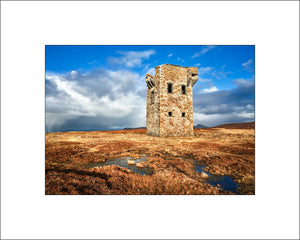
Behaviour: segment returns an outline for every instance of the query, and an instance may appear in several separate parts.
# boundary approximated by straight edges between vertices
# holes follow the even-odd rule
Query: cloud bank
[[[58,131],[91,130],[100,130],[139,126],[145,126],[146,108],[146,87],[144,83],[144,78],[133,72],[127,71],[114,71],[102,69],[98,69],[84,74],[74,71],[65,74],[47,73],[46,76],[46,132]]]
[[[255,89],[254,80],[250,79],[238,79],[233,81],[234,88],[230,90],[218,90],[215,86],[208,89],[201,90],[198,92],[194,93],[194,124],[200,123],[209,126],[214,126],[226,123],[249,122],[254,120],[254,110],[255,98],[254,100]]]
[[[144,82],[144,76],[140,76],[134,72],[124,71],[115,71],[100,69],[84,74],[74,71],[64,74],[48,73],[46,76],[46,132],[63,131],[87,131],[96,130],[119,129],[126,127],[131,127],[146,126],[146,85]],[[214,86],[194,92],[194,125],[200,123],[209,126],[214,126],[226,123],[254,121],[254,80],[237,79],[233,81],[235,88],[228,90],[219,90]]]

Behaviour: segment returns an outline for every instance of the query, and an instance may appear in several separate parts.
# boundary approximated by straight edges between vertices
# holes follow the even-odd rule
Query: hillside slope
[[[255,129],[255,122],[248,122],[244,123],[238,123],[224,124],[217,126],[216,126],[212,128],[217,128],[234,129]]]

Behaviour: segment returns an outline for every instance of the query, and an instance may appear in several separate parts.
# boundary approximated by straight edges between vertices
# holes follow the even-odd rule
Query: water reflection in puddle
[[[104,163],[99,163],[89,164],[88,166],[89,168],[103,166],[107,166],[116,165],[130,170],[138,174],[145,175],[150,175],[154,172],[149,168],[145,168],[147,167],[140,168],[136,166],[136,164],[140,162],[144,162],[146,159],[146,157],[144,156],[137,159],[135,159],[131,157],[113,158],[112,158],[108,160]],[[135,163],[135,165],[131,165],[128,164],[128,160],[136,162]]]
[[[214,186],[217,186],[219,184],[222,189],[225,190],[235,193],[238,193],[237,188],[238,190],[239,185],[234,182],[233,179],[227,176],[213,176],[209,178],[206,182]]]
[[[215,176],[204,171],[205,165],[199,162],[194,160],[193,163],[195,170],[195,171],[200,173],[202,172],[206,173],[209,177],[205,182],[216,187],[219,187],[223,189],[234,193],[238,193],[237,189],[239,188],[239,185],[235,183],[231,177],[225,176]]]
[[[209,176],[213,176],[207,172],[206,172],[203,170],[206,166],[203,164],[199,162],[194,160],[193,163],[195,171],[200,173],[203,172],[207,174]]]
[[[144,167],[142,168],[137,167],[136,164],[140,162],[143,162],[147,160],[147,156],[143,154],[140,158],[136,159],[129,157],[116,158],[112,158],[108,160],[104,163],[95,163],[87,165],[87,167],[91,168],[96,167],[115,165],[128,169],[138,174],[145,175],[149,175],[153,174],[153,170],[149,168]],[[234,182],[233,179],[227,176],[215,176],[203,170],[206,166],[202,163],[195,160],[193,160],[193,163],[195,171],[199,173],[203,172],[207,174],[209,178],[206,180],[206,184],[207,183],[214,186],[219,187],[223,189],[234,193],[238,193],[237,189],[238,189],[239,185]],[[129,160],[134,161],[136,165],[129,165],[128,162]]]

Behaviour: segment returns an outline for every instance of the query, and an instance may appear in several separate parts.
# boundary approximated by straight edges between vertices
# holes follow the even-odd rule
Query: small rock
[[[129,160],[127,161],[128,165],[135,165],[135,161],[131,160]]]
[[[204,172],[201,172],[200,176],[203,178],[209,178],[209,175]]]
[[[136,167],[143,168],[144,166],[142,163],[138,163],[137,162]]]

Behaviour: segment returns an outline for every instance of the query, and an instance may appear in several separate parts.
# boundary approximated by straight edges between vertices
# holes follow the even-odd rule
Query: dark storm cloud
[[[146,89],[144,79],[134,72],[120,70],[116,71],[98,69],[84,74],[74,71],[64,74],[46,73],[46,131],[59,131],[90,130],[111,129],[115,127],[123,128],[124,127],[132,127],[141,125],[145,125],[145,112],[146,98],[145,100]]]
[[[46,79],[45,82],[45,90],[46,90],[45,92],[46,96],[50,96],[58,94],[57,89],[57,87],[55,83],[50,81]]]
[[[121,129],[125,127],[133,127],[131,126],[137,127],[136,123],[133,119],[132,115],[128,115],[124,117],[120,118],[116,117],[114,118],[110,117],[106,117],[99,115],[95,116],[79,116],[75,118],[66,120],[60,125],[56,127],[55,131],[95,131],[100,130],[117,129]],[[140,126],[145,126],[146,122],[141,121]]]
[[[194,95],[194,119],[195,123],[199,123],[210,126],[214,126],[220,124],[226,123],[237,122],[254,121],[254,105],[255,101],[254,97],[255,89],[254,81],[250,80],[239,79],[232,82],[237,86],[230,90],[222,90],[210,92],[199,92]]]

